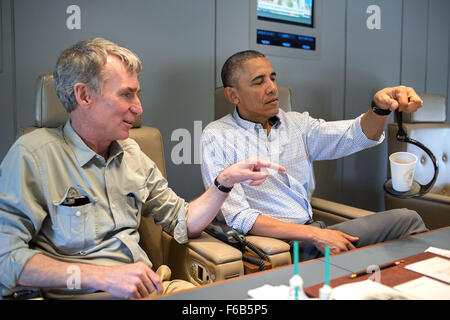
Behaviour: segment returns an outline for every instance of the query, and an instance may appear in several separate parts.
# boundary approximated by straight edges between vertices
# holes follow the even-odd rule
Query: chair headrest
[[[446,108],[445,97],[441,95],[433,94],[419,94],[423,101],[423,106],[415,112],[411,113],[403,113],[403,122],[407,122],[411,123],[416,122],[446,122]]]
[[[224,95],[224,87],[219,87],[215,89],[215,120],[216,120],[224,116],[233,112],[235,107],[232,103],[228,101]],[[287,112],[292,110],[292,93],[289,87],[278,86],[279,100],[279,105],[281,109]]]
[[[36,102],[35,109],[36,113],[35,124],[38,127],[44,127],[51,128],[58,127],[65,124],[69,117],[69,115],[59,100],[57,96],[54,84],[53,75],[51,74],[46,74],[38,77],[36,85]],[[142,117],[140,114],[133,125],[133,127],[141,127]]]
[[[69,119],[69,115],[60,102],[57,96],[53,80],[53,75],[49,74],[45,74],[38,77],[36,85],[35,125],[38,127],[57,127],[64,124]]]

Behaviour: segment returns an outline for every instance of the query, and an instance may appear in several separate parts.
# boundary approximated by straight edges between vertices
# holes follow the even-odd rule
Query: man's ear
[[[91,104],[92,101],[91,90],[88,86],[88,85],[84,83],[79,82],[74,85],[74,95],[76,99],[78,105],[84,108],[89,108]]]
[[[237,105],[240,103],[240,100],[237,92],[235,88],[231,87],[225,87],[224,90],[224,94],[227,100],[231,102],[232,104]]]

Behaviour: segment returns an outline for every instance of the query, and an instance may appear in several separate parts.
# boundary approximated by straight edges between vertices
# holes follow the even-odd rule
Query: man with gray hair
[[[151,262],[138,243],[138,229],[143,204],[148,203],[149,212],[142,213],[151,216],[180,243],[184,243],[201,232],[215,216],[227,195],[223,190],[243,181],[252,180],[253,185],[260,185],[268,175],[259,168],[268,167],[284,169],[268,162],[255,159],[238,163],[225,169],[217,176],[216,181],[199,198],[187,203],[173,192],[156,166],[140,149],[136,142],[129,138],[129,131],[142,108],[138,94],[141,89],[138,78],[142,68],[140,59],[132,52],[109,41],[98,38],[80,42],[60,54],[54,73],[55,86],[59,98],[71,116],[65,125],[55,129],[38,129],[19,138],[10,149],[0,167],[0,295],[5,296],[30,288],[46,288],[47,297],[61,297],[89,293],[102,298],[113,297],[137,299],[156,293],[168,293],[176,288],[169,283],[162,283],[160,278],[151,268]],[[67,283],[72,271],[79,275],[79,283]],[[185,282],[181,288],[194,285]]]

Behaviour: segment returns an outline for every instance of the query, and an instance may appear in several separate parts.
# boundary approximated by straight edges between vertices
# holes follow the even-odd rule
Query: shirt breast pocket
[[[140,222],[140,214],[143,206],[148,196],[147,187],[143,186],[138,188],[125,188],[132,191],[128,191],[125,197],[125,203],[124,214],[128,217],[127,220],[133,223],[127,227],[138,227]]]
[[[57,205],[55,209],[56,213],[55,220],[57,221],[53,225],[53,230],[54,234],[53,241],[58,250],[66,254],[80,253],[83,249],[93,244],[96,236],[96,226],[95,219],[94,204],[89,203],[78,206],[69,206],[61,204]]]
[[[79,187],[70,187],[62,197],[53,202],[54,209],[51,213],[51,217],[52,221],[48,236],[52,240],[55,247],[58,251],[64,254],[79,254],[84,252],[84,249],[92,245],[96,238],[95,199],[84,190]]]

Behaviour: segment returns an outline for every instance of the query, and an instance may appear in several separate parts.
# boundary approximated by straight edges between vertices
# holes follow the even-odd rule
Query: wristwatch
[[[372,110],[375,114],[383,116],[385,115],[389,115],[391,112],[391,110],[387,109],[382,109],[377,107],[374,101],[372,99],[371,108]]]
[[[218,182],[217,177],[214,181],[215,186],[221,191],[225,193],[229,193],[232,189],[234,187],[227,187],[223,185]]]

